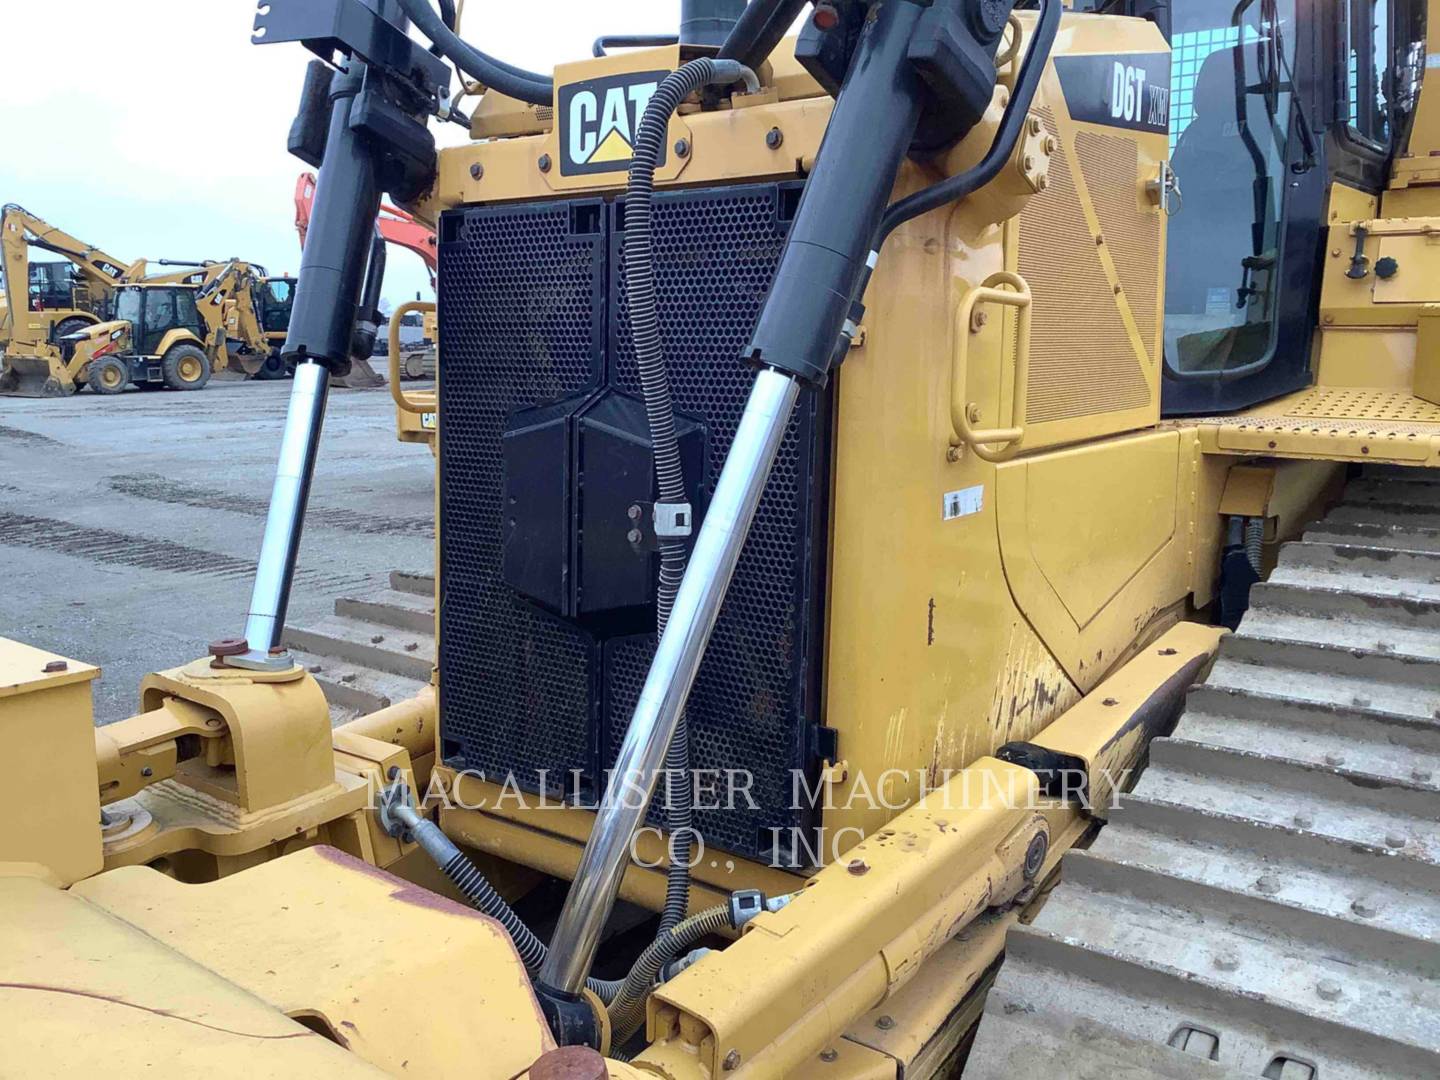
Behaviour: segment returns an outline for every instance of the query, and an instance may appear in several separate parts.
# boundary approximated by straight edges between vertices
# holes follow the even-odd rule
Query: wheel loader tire
[[[78,317],[71,317],[62,320],[55,326],[55,340],[60,340],[70,334],[82,331],[94,324],[91,320]]]
[[[202,349],[189,343],[173,346],[162,358],[163,383],[171,389],[191,391],[201,389],[210,381],[212,370],[210,361]]]
[[[97,394],[106,395],[113,395],[122,393],[130,380],[129,366],[116,356],[105,356],[90,362],[88,366],[88,376],[86,384]]]
[[[285,379],[289,373],[287,364],[277,351],[268,356],[261,367],[254,376],[255,379],[265,381]]]

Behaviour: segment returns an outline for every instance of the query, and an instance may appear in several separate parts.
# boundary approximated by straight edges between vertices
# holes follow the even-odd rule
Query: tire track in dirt
[[[109,477],[107,482],[111,489],[130,496],[173,505],[180,505],[196,509],[228,511],[262,519],[268,515],[269,502],[254,497],[212,490],[172,480],[157,474],[122,474]],[[381,517],[345,509],[311,505],[306,512],[306,523],[343,531],[382,536],[419,536],[434,539],[434,523],[430,516],[397,518]]]
[[[170,541],[86,526],[60,520],[13,513],[0,512],[0,544],[26,547],[85,559],[98,563],[224,579],[248,578],[254,574],[255,561],[190,547]],[[328,591],[360,587],[370,583],[371,575],[337,574],[301,568],[296,571],[295,580],[307,586]]]

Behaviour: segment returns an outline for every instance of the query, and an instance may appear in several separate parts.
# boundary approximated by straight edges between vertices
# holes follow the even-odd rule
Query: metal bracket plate
[[[448,65],[358,0],[259,0],[251,39],[257,44],[299,42],[326,62],[336,64],[338,54],[349,54],[425,88],[427,94],[441,94],[449,85],[452,76]]]

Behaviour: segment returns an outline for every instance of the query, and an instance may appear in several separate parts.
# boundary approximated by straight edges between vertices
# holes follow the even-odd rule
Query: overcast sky
[[[286,153],[285,144],[309,53],[298,45],[253,46],[249,41],[256,0],[4,0],[6,49],[0,91],[5,151],[0,154],[0,203],[15,203],[118,258],[246,258],[278,272],[299,270],[299,247],[293,224],[293,188],[303,164]],[[591,41],[601,33],[668,32],[678,27],[679,0],[471,0],[461,28],[467,38],[509,62],[549,72],[554,63],[589,56]],[[391,250],[384,296],[393,303],[430,291],[422,261],[408,252]],[[442,143],[464,139],[462,128],[444,124]]]

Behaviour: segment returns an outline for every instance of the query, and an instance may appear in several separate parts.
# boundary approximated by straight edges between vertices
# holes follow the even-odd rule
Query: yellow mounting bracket
[[[400,339],[401,322],[404,316],[414,310],[428,313],[436,311],[435,303],[416,300],[403,303],[392,312],[389,322],[388,339],[388,381],[390,393],[398,411],[416,414],[423,414],[435,411],[434,403],[418,403],[403,392],[401,388],[400,363],[401,344]]]
[[[955,318],[955,344],[953,350],[951,392],[952,447],[966,446],[983,460],[994,462],[1003,460],[1015,452],[1023,441],[1028,388],[1032,293],[1026,281],[1016,273],[1002,271],[991,275],[979,286],[969,289],[958,306]],[[979,414],[979,404],[966,401],[970,342],[986,322],[981,308],[987,303],[1016,308],[1018,314],[1013,362],[1014,386],[1010,411],[1010,427],[979,429],[972,426]]]

